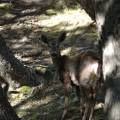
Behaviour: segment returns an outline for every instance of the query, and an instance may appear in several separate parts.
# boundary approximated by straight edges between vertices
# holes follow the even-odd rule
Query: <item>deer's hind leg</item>
[[[81,120],[85,120],[85,118],[86,118],[84,114],[88,111],[86,108],[86,104],[87,106],[86,102],[86,98],[84,88],[83,89],[81,85],[79,88],[80,92],[80,101],[79,99],[80,105],[80,114]],[[84,117],[83,118],[83,116],[84,116]]]
[[[83,119],[81,120],[92,120],[93,119],[94,107],[96,102],[94,98],[93,97],[91,98],[87,98],[85,109]]]
[[[92,96],[91,100],[90,101],[90,108],[89,119],[87,120],[92,120],[93,118],[94,108],[96,103],[96,99],[95,96]]]
[[[90,109],[90,111],[89,120],[92,120],[94,111],[94,105],[92,105]]]
[[[85,103],[85,108],[84,113],[82,119],[83,120],[87,120],[88,116],[89,108],[89,104],[87,103]]]

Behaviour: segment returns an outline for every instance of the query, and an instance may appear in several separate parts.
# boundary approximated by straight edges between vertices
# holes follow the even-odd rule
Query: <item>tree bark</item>
[[[103,120],[120,120],[120,0],[95,0],[96,4],[96,19],[98,27],[98,30],[101,41],[100,41],[102,49],[102,53],[103,71],[103,75],[105,83],[106,90],[105,101],[105,108],[104,106],[105,114],[105,119]]]
[[[4,90],[2,88],[0,83],[0,120],[20,120],[20,118],[18,118],[18,117],[14,110],[10,104],[7,99],[7,96],[4,94]]]
[[[6,44],[2,37],[0,37],[0,74],[1,78],[2,78],[9,84],[11,88],[15,88],[23,85],[34,86],[38,85],[39,84],[39,80],[38,82],[35,72],[31,69],[26,66],[24,66],[24,64],[16,58],[15,58],[13,54]]]

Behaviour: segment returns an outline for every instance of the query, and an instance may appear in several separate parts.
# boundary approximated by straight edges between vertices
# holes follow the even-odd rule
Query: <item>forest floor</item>
[[[25,120],[59,120],[62,114],[64,106],[64,92],[63,87],[60,81],[54,81],[53,78],[54,73],[52,70],[52,64],[48,49],[47,47],[40,39],[42,32],[50,37],[57,37],[61,31],[66,31],[67,35],[66,39],[63,43],[61,47],[62,52],[69,55],[77,53],[82,47],[94,46],[97,38],[96,30],[96,26],[93,22],[85,12],[84,10],[78,9],[66,9],[61,12],[52,9],[48,9],[43,13],[39,15],[29,15],[17,18],[15,22],[11,23],[7,23],[0,26],[0,33],[7,43],[7,44],[13,52],[16,57],[20,60],[26,65],[41,72],[41,76],[42,74],[41,80],[42,86],[38,90],[34,92],[32,88],[24,86],[16,90],[16,94],[10,94],[9,99],[12,105],[15,109],[18,115]],[[69,95],[69,111],[66,120],[80,120],[79,111],[79,103],[77,100],[74,90],[71,90]],[[96,107],[94,116],[94,120],[102,120],[101,108]],[[5,16],[14,17],[8,14]]]

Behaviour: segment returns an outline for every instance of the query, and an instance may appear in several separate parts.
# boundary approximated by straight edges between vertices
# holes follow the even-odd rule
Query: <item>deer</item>
[[[94,51],[90,50],[83,50],[76,55],[71,57],[67,55],[61,55],[60,47],[61,43],[65,40],[66,36],[66,32],[61,32],[61,33],[57,39],[51,38],[49,38],[44,34],[41,35],[41,41],[45,43],[48,47],[52,61],[56,69],[56,74],[61,82],[63,83],[64,89],[64,97],[65,95],[64,102],[64,110],[62,115],[61,120],[64,120],[66,115],[68,111],[68,103],[69,101],[68,96],[68,92],[69,90],[72,86],[75,87],[77,96],[80,102],[80,108],[82,119],[83,120],[92,120],[93,112],[94,112],[94,108],[96,101],[95,99],[97,88],[98,90],[101,83],[100,77],[101,65],[101,61],[99,57]]]

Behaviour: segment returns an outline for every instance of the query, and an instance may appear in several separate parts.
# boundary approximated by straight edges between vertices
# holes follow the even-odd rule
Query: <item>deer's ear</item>
[[[59,35],[58,40],[59,42],[63,42],[65,40],[66,36],[66,32],[65,31],[63,32]]]
[[[41,37],[41,41],[47,44],[48,44],[48,39],[46,35],[42,34]]]

